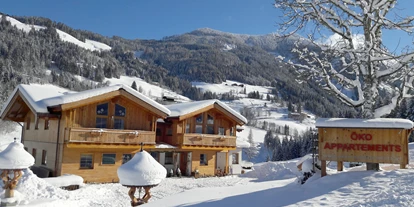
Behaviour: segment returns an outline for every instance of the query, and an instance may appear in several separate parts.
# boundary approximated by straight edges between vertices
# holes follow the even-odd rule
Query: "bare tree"
[[[401,17],[393,12],[398,0],[275,0],[275,6],[283,12],[283,16],[279,25],[280,33],[285,36],[300,32],[306,32],[313,50],[298,43],[293,51],[297,53],[298,61],[289,61],[303,76],[319,81],[322,86],[333,93],[343,102],[356,108],[362,106],[362,116],[366,118],[379,117],[389,112],[386,108],[392,108],[399,104],[403,98],[411,97],[410,92],[413,86],[413,53],[407,50],[401,51],[397,55],[382,43],[384,31],[395,30],[406,32],[407,36],[411,35],[414,17]],[[378,106],[379,93],[384,85],[399,89],[398,94],[392,98],[392,102],[386,106]],[[325,34],[336,40],[330,43],[322,43],[321,39]],[[309,26],[316,29],[308,31]]]

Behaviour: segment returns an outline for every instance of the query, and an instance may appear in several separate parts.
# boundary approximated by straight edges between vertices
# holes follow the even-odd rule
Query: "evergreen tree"
[[[137,85],[135,81],[134,80],[131,86],[131,88],[135,89],[137,92],[138,88],[137,90]]]
[[[246,149],[246,153],[248,161],[251,161],[258,153],[258,151],[255,143],[253,139],[253,134],[251,129],[250,129],[248,137],[248,141],[250,145],[250,147]]]

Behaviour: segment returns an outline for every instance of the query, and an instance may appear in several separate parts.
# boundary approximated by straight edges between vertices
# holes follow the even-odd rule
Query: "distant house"
[[[306,118],[310,118],[308,117],[310,116],[305,113],[299,113],[291,112],[288,114],[288,118],[294,119],[294,120],[298,121],[302,121]]]
[[[114,182],[118,181],[116,169],[131,158],[140,148],[140,143],[143,143],[143,149],[156,148],[155,138],[158,118],[165,118],[171,113],[168,109],[131,88],[124,85],[117,85],[74,93],[61,93],[64,89],[53,86],[34,85],[25,85],[21,84],[15,89],[5,104],[1,112],[1,119],[19,122],[24,122],[22,140],[30,153],[35,157],[35,165],[44,166],[52,170],[56,176],[67,174],[74,174],[82,176],[86,182]]]
[[[237,126],[241,126],[247,123],[245,118],[225,104],[217,100],[211,100],[183,103],[163,106],[126,85],[117,85],[77,92],[70,92],[65,89],[50,85],[42,85],[36,84],[28,85],[20,84],[13,92],[6,102],[0,114],[1,119],[23,123],[22,141],[27,149],[35,158],[35,165],[49,168],[56,177],[65,174],[75,174],[83,177],[86,182],[118,182],[117,168],[130,159],[142,147],[169,170],[175,171],[179,168],[184,175],[193,175],[196,171],[201,175],[214,175],[218,172],[227,173],[236,168],[241,159],[241,154],[236,139]]]
[[[196,171],[201,175],[211,176],[219,172],[225,174],[230,172],[229,161],[233,159],[239,163],[241,158],[241,151],[236,151],[237,147],[236,136],[236,126],[246,124],[247,120],[237,112],[219,100],[207,100],[174,104],[165,106],[171,111],[171,115],[167,117],[163,123],[158,123],[157,134],[157,142],[164,143],[177,147],[173,149],[169,148],[165,149],[151,149],[152,153],[158,153],[160,158],[160,163],[165,165],[167,168],[175,170],[179,168],[182,173],[186,175],[194,174]],[[164,164],[161,160],[165,160]]]

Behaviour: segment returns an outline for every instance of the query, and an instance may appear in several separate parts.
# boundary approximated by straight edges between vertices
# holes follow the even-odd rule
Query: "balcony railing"
[[[183,141],[183,145],[204,146],[209,146],[228,147],[236,147],[236,137],[234,136],[213,135],[210,134],[184,134]]]
[[[65,141],[70,142],[97,143],[120,144],[140,144],[141,142],[145,144],[155,144],[155,132],[150,131],[130,130],[105,129],[90,128],[66,128],[66,136]]]

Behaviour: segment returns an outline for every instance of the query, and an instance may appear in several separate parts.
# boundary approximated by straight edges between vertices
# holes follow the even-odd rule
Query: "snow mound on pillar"
[[[166,169],[159,163],[146,151],[137,152],[133,158],[126,163],[119,167],[117,171],[119,179],[121,184],[127,186],[150,186],[157,185],[166,177],[167,173]]]
[[[300,175],[300,174],[297,169],[296,165],[296,161],[286,161],[282,162],[268,162],[260,164],[254,165],[254,170],[253,170],[241,175],[241,177],[255,178],[257,182],[258,182],[287,179],[296,177]]]
[[[23,170],[23,174],[21,178],[19,180],[16,190],[20,192],[24,197],[24,199],[29,201],[39,199],[45,198],[58,199],[66,199],[70,196],[68,194],[69,192],[59,188],[53,186],[46,181],[41,178],[37,177],[30,169],[25,169],[27,170]]]
[[[0,169],[25,169],[33,165],[35,161],[34,157],[25,150],[24,151],[24,147],[22,143],[12,142],[7,147],[7,148],[0,152]]]

